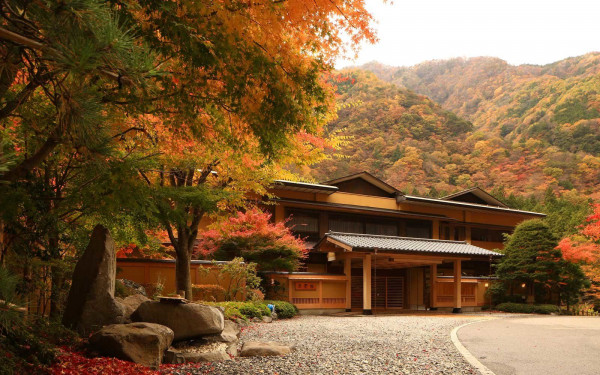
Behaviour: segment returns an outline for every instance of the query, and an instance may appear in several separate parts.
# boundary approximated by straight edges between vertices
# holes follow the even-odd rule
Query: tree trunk
[[[192,293],[191,272],[190,268],[191,264],[191,252],[187,245],[187,241],[179,241],[178,245],[176,248],[176,265],[175,269],[176,279],[176,289],[177,291],[181,290],[185,291],[184,297],[189,300],[193,299],[192,298]]]
[[[50,268],[51,287],[50,294],[50,312],[49,316],[51,320],[59,321],[60,319],[61,306],[62,294],[64,279],[62,273],[59,266],[53,265]]]
[[[0,267],[3,267],[4,265],[5,256],[7,251],[7,247],[5,247],[5,242],[4,223],[1,218],[0,221]]]

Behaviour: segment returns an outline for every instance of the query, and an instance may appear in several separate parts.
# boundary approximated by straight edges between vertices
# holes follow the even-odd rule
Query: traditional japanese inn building
[[[485,303],[485,291],[489,285],[492,259],[502,256],[493,249],[502,249],[503,233],[511,233],[516,225],[527,219],[544,217],[544,214],[512,209],[477,187],[438,199],[406,195],[367,172],[363,172],[318,184],[278,180],[272,187],[275,205],[266,205],[266,209],[271,211],[276,222],[286,221],[294,233],[305,239],[310,250],[305,267],[301,272],[269,274],[273,297],[289,300],[304,312],[361,311],[366,314],[397,309],[446,309],[458,312],[462,309],[480,309]]]

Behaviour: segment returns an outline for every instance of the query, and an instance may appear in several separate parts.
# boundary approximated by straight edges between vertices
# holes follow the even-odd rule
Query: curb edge
[[[467,361],[470,364],[474,367],[483,375],[497,375],[483,364],[462,344],[458,338],[457,333],[460,329],[471,324],[483,322],[488,321],[487,320],[479,320],[472,322],[467,323],[454,328],[451,332],[451,339],[455,346],[461,354]]]

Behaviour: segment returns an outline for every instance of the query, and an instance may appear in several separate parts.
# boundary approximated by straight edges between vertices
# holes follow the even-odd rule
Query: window
[[[406,237],[421,238],[432,238],[432,224],[430,221],[420,220],[406,220],[405,235]]]
[[[503,234],[508,232],[507,231],[484,228],[480,228],[474,227],[471,230],[471,238],[473,241],[494,242],[503,242],[504,238]]]
[[[451,225],[446,222],[440,222],[440,239],[447,240],[460,241],[464,241],[466,238],[466,228],[463,226],[457,226]]]
[[[373,219],[362,217],[358,217],[342,215],[338,215],[336,216],[331,216],[329,222],[329,230],[331,231],[349,233],[384,235],[398,236],[398,223],[395,221],[383,221],[379,219]]]
[[[458,241],[465,241],[466,237],[466,228],[463,226],[456,226],[458,227],[454,227],[454,236],[453,240]]]
[[[364,233],[364,229],[363,222],[358,219],[350,217],[342,216],[332,216],[329,221],[329,230],[331,231],[349,233]]]
[[[366,222],[365,227],[365,232],[368,234],[380,235],[397,236],[398,234],[398,226],[396,222]]]
[[[289,219],[286,224],[291,229],[293,233],[309,242],[315,242],[319,240],[319,214],[315,213],[299,211],[290,211],[288,214]]]

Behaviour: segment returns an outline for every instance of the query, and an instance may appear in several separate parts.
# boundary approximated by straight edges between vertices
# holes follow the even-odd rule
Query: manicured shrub
[[[297,315],[298,311],[297,307],[293,304],[285,301],[265,301],[266,304],[273,304],[275,307],[275,311],[280,319],[288,319],[293,317]]]
[[[270,316],[271,312],[267,305],[272,303],[275,307],[275,310],[279,318],[284,319],[292,318],[298,314],[298,310],[296,306],[286,301],[276,301],[270,300],[268,301],[254,301],[238,302],[234,301],[226,302],[201,302],[210,305],[223,307],[225,318],[230,320],[239,319],[249,320],[253,318],[260,318],[263,316]]]
[[[534,305],[534,313],[541,314],[547,314],[558,313],[560,312],[560,308],[558,306],[550,304],[542,304],[538,305]]]
[[[560,311],[559,307],[555,305],[547,304],[542,304],[538,305],[517,303],[512,303],[503,303],[496,306],[497,310],[506,312],[515,313],[531,313],[544,314],[559,313]]]
[[[269,316],[272,314],[266,304],[261,303],[247,302],[243,302],[239,308],[240,312],[244,315],[249,318],[260,318],[263,316]]]
[[[263,316],[269,316],[272,314],[264,302],[241,302],[231,301],[229,302],[202,302],[212,306],[219,306],[224,308],[224,312],[225,318],[232,320],[240,318],[240,319],[249,320],[255,317],[259,318]]]

